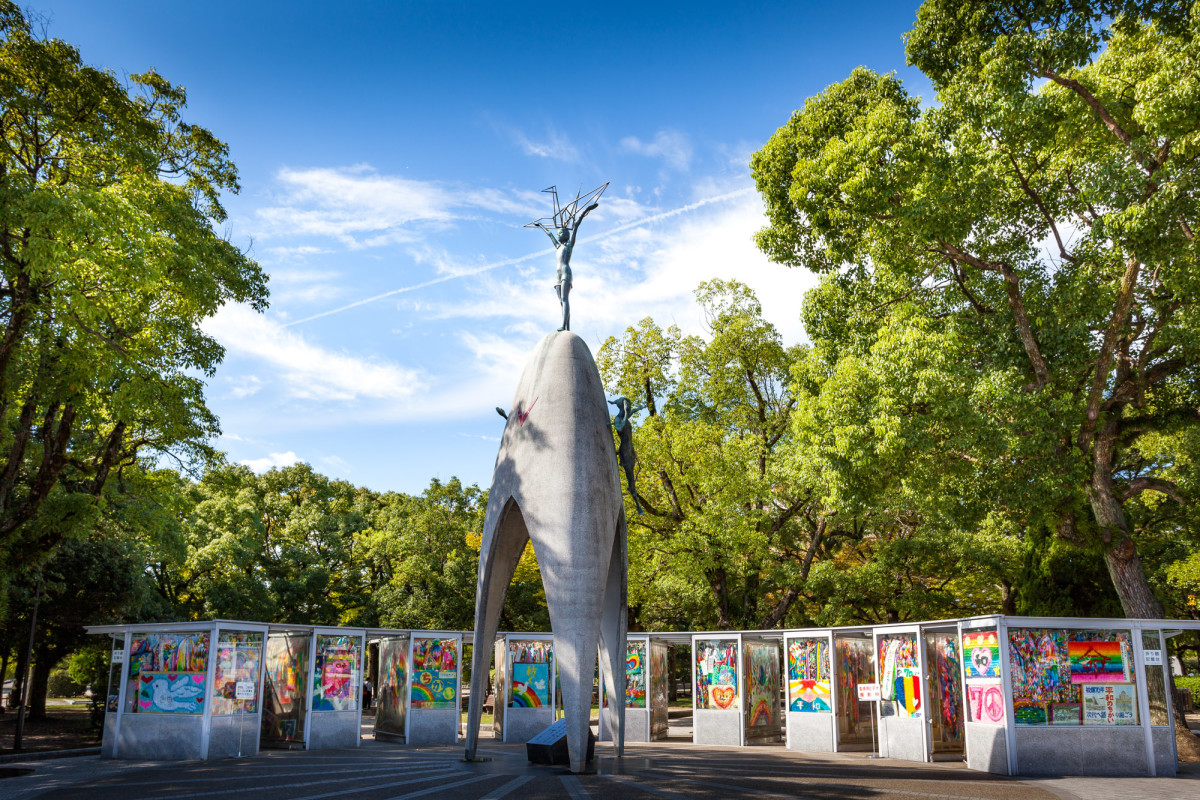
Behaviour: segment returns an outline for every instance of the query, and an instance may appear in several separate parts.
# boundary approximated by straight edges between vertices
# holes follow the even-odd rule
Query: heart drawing
[[[729,709],[736,699],[736,691],[735,687],[729,686],[716,686],[711,688],[711,697],[715,705],[720,709],[725,710]]]

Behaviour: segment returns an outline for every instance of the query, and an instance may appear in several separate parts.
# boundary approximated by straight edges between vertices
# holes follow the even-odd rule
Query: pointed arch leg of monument
[[[510,498],[494,530],[484,532],[481,553],[472,656],[472,676],[468,710],[466,756],[468,760],[475,759],[482,706],[487,694],[487,680],[493,647],[507,590],[529,538],[527,527],[520,508],[514,500]],[[494,702],[503,702],[498,696]]]
[[[625,707],[625,673],[627,618],[627,560],[624,511],[619,515],[617,534],[614,539],[606,583],[601,624],[600,665],[608,691],[609,703],[607,709],[601,708],[601,715],[607,714],[605,726],[615,745],[618,757],[623,755]]]

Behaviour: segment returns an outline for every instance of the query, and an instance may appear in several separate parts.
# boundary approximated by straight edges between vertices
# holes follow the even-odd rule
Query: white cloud
[[[274,202],[257,210],[259,236],[267,239],[294,236],[333,238],[351,250],[421,241],[428,230],[438,229],[480,213],[526,216],[543,208],[545,199],[530,191],[506,192],[492,188],[478,189],[380,174],[368,165],[330,168],[283,168],[275,175],[278,186]],[[268,248],[266,252],[281,259],[289,255],[309,256],[324,251],[311,243]]]
[[[294,451],[288,451],[283,453],[271,453],[267,456],[256,459],[243,459],[238,462],[246,466],[256,473],[263,473],[274,467],[285,467],[296,463],[301,460]]]
[[[679,324],[687,333],[703,333],[703,319],[693,296],[699,282],[715,278],[740,280],[756,291],[766,319],[777,326],[786,344],[805,340],[799,316],[803,293],[817,281],[808,271],[771,264],[754,243],[753,235],[767,223],[757,194],[727,186],[708,186],[704,188],[727,200],[676,215],[677,209],[653,215],[655,221],[602,233],[590,241],[582,238],[573,259],[572,328],[593,346],[649,315],[662,325]],[[428,313],[433,317],[507,320],[506,335],[463,332],[459,337],[477,364],[512,375],[519,373],[533,341],[557,323],[559,311],[552,289],[553,262],[548,255],[540,268],[523,275],[479,276],[472,297],[464,302],[432,308]]]
[[[233,385],[230,393],[233,397],[239,399],[251,396],[261,390],[263,383],[261,379],[254,375],[244,375],[230,380]]]
[[[423,387],[425,382],[417,371],[372,359],[326,349],[309,341],[300,333],[285,329],[277,322],[241,305],[228,305],[206,321],[203,327],[232,353],[260,360],[273,369],[289,396],[306,400],[348,402],[364,398],[398,400],[408,397]]]
[[[281,263],[298,260],[303,261],[309,256],[320,255],[330,252],[327,249],[311,245],[299,245],[290,247],[286,246],[275,246],[263,249],[264,257],[259,259],[262,263]]]
[[[341,297],[345,292],[343,276],[338,271],[314,269],[281,269],[271,272],[271,303],[276,306],[285,306],[291,304],[325,303]]]
[[[526,155],[552,159],[567,162],[575,162],[579,160],[580,156],[578,149],[573,145],[565,134],[553,129],[548,130],[545,140],[535,141],[519,130],[515,129],[509,129],[509,133],[515,144],[519,146]]]
[[[352,470],[350,464],[340,457],[335,455],[332,455],[319,458],[320,463],[326,466],[336,470],[344,474],[351,474]]]
[[[679,171],[686,171],[689,167],[693,152],[690,141],[686,135],[677,131],[663,130],[657,132],[652,141],[643,141],[634,135],[621,139],[621,147],[625,151],[652,158],[660,158],[670,167]]]
[[[347,168],[281,168],[276,177],[283,190],[279,205],[259,209],[257,213],[265,228],[262,233],[267,236],[284,234],[334,237],[348,246],[363,246],[358,237],[371,233],[376,237],[385,232],[396,240],[414,236],[410,227],[417,223],[446,222],[452,218],[451,209],[454,204],[451,194],[438,185],[394,176],[384,176],[365,166]]]

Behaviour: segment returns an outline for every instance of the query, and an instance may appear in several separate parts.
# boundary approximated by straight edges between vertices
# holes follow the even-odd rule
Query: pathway
[[[268,751],[252,758],[211,762],[161,763],[106,761],[93,757],[1,765],[36,769],[34,774],[0,780],[0,800],[129,800],[222,800],[251,796],[256,800],[413,800],[420,798],[475,800],[566,798],[573,800],[629,798],[680,800],[687,798],[803,798],[807,800],[874,798],[885,800],[1169,800],[1200,797],[1200,769],[1189,769],[1179,779],[1121,778],[1012,779],[968,771],[959,763],[920,764],[882,759],[867,762],[861,755],[794,753],[779,747],[745,748],[704,747],[687,744],[630,744],[623,760],[612,758],[610,745],[597,745],[596,773],[576,776],[563,769],[529,766],[522,746],[482,741],[479,755],[492,760],[464,764],[461,747],[411,747],[364,740],[361,748],[304,752]]]

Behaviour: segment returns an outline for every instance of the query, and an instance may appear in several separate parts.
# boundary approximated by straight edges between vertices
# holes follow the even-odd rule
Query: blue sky
[[[802,340],[799,305],[812,276],[766,262],[751,240],[764,221],[747,165],[749,157],[809,97],[859,66],[898,71],[912,92],[929,96],[928,82],[904,65],[902,36],[914,21],[917,3],[528,3],[84,2],[30,1],[50,19],[49,33],[79,47],[85,62],[126,75],[152,68],[189,91],[188,119],[228,142],[243,190],[227,199],[229,238],[250,251],[271,276],[271,309],[264,315],[229,306],[205,326],[228,350],[207,391],[210,405],[222,420],[221,450],[259,470],[303,459],[325,474],[379,490],[422,491],[434,476],[488,486],[503,423],[492,408],[508,407],[527,356],[539,338],[559,325],[552,258],[544,235],[521,226],[550,211],[541,189],[553,184],[568,193],[612,181],[600,207],[582,225],[573,263],[572,328],[593,348],[648,315],[696,334],[704,329],[691,292],[705,278],[736,278],[751,285],[788,343]]]

